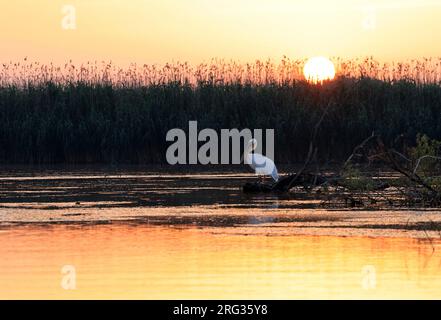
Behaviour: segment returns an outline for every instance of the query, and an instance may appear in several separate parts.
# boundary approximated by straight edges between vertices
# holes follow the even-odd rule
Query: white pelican
[[[256,175],[265,177],[266,176],[271,176],[276,183],[279,179],[279,177],[277,169],[273,161],[270,159],[262,155],[257,153],[252,153],[257,147],[257,139],[253,139],[249,141],[246,151],[245,149],[244,162],[250,166],[255,171]]]

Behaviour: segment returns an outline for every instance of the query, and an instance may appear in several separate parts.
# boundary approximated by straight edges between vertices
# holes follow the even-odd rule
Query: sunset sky
[[[145,63],[160,63],[175,60],[197,63],[214,57],[246,61],[269,58],[280,59],[284,54],[294,59],[317,55],[351,57],[372,55],[381,60],[398,60],[441,55],[441,1],[415,0],[378,0],[374,1],[346,0],[129,0],[71,0],[67,2],[58,0],[17,0],[2,2],[0,9],[0,36],[1,42],[0,61],[21,60],[26,56],[33,60],[63,62],[72,59],[76,62],[88,60],[112,60],[123,65],[130,62]],[[76,10],[76,30],[66,30],[62,28],[63,10],[64,5],[73,5]]]

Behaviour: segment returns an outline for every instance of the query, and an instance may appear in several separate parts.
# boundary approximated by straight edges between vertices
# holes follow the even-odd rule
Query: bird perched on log
[[[244,162],[250,166],[255,172],[259,176],[264,178],[267,176],[271,176],[276,183],[279,179],[278,172],[276,166],[272,160],[258,153],[254,153],[257,147],[257,143],[258,143],[256,139],[251,139],[249,142],[244,154]]]

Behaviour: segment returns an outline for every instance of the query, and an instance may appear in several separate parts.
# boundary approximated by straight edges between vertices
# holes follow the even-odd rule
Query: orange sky
[[[0,9],[0,36],[1,42],[0,61],[19,60],[27,56],[32,60],[62,62],[72,59],[76,62],[88,60],[112,60],[120,65],[131,62],[146,63],[160,63],[175,60],[197,63],[215,57],[239,60],[248,60],[272,58],[276,60],[286,55],[294,59],[318,55],[349,57],[373,55],[378,59],[399,60],[424,56],[441,56],[441,1],[416,0],[198,0],[15,0],[2,2]],[[76,30],[66,30],[62,29],[62,7],[71,3],[76,9]]]

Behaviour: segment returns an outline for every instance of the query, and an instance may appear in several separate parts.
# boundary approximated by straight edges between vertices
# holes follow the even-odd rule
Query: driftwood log
[[[300,174],[290,174],[280,178],[278,182],[274,183],[261,183],[263,182],[246,183],[243,187],[243,192],[246,193],[272,193],[270,192],[279,193],[288,192],[295,187],[302,187],[308,189],[318,186],[323,186],[323,185],[344,187],[341,182],[345,179],[337,175],[328,175],[328,176],[311,173],[304,173]],[[391,186],[387,183],[379,181],[373,189],[376,191],[383,191]]]
[[[274,183],[263,183],[259,182],[251,183],[246,183],[243,187],[243,192],[248,193],[259,193],[282,192],[288,192],[293,188],[298,186],[309,187],[320,185],[328,182],[333,181],[332,177],[326,177],[321,175],[317,175],[310,173],[299,174],[290,174],[280,178],[278,182]]]

